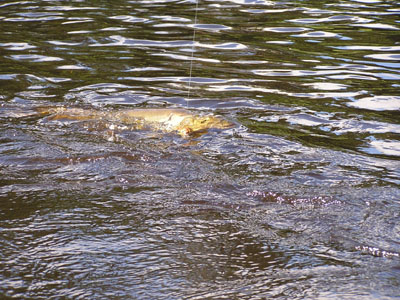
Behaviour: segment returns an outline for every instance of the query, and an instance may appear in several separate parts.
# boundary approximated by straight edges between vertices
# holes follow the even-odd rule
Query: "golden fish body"
[[[199,115],[185,109],[157,109],[159,108],[128,109],[112,111],[102,111],[91,109],[56,107],[51,108],[42,108],[38,110],[43,114],[50,114],[48,120],[74,120],[78,121],[99,120],[103,120],[120,123],[126,125],[132,125],[138,129],[148,129],[156,131],[169,132],[177,132],[181,137],[186,137],[198,133],[204,133],[211,129],[226,129],[235,126],[232,122],[215,115]]]

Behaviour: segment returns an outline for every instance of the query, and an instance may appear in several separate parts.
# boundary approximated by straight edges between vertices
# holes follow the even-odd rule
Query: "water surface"
[[[400,282],[400,41],[399,4],[395,1],[314,1],[212,0],[199,2],[195,25],[195,1],[117,1],[3,1],[0,5],[0,269],[0,296],[8,299],[398,299]],[[235,128],[217,131],[187,140],[177,135],[125,129],[105,120],[85,122],[48,121],[34,112],[37,107],[55,105],[103,110],[142,107],[184,107],[199,113],[213,113],[235,122]],[[193,63],[192,76],[189,80],[191,59]]]

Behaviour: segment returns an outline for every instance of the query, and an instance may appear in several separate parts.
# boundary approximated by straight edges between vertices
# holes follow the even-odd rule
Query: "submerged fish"
[[[42,114],[49,114],[48,120],[74,120],[78,121],[99,120],[103,120],[125,125],[131,125],[136,129],[147,129],[155,131],[170,132],[174,132],[183,137],[187,137],[198,134],[205,133],[210,129],[225,129],[233,127],[234,123],[215,115],[199,115],[185,109],[160,109],[156,108],[128,109],[112,111],[103,111],[90,109],[59,107],[49,107],[47,108],[39,108],[38,111]]]

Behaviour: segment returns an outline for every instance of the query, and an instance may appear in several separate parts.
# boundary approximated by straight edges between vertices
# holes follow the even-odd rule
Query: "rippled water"
[[[197,21],[195,25],[195,1],[150,1],[43,1],[1,1],[0,6],[0,269],[0,298],[31,299],[398,299],[400,282],[400,7],[397,1],[364,0],[320,1],[209,0],[199,2]],[[123,129],[101,120],[89,122],[49,122],[33,112],[35,107],[51,105],[105,109],[144,107],[185,107],[196,112],[213,113],[235,122],[236,127],[187,140],[176,135]],[[189,91],[189,69],[193,52],[192,78]]]

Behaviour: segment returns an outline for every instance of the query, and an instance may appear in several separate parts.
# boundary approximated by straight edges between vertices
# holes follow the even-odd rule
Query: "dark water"
[[[198,2],[198,25],[194,25],[196,4],[192,1],[0,1],[0,293],[3,299],[400,299],[400,4],[396,1],[363,0],[355,1],[317,1],[211,0]],[[59,105],[103,109],[146,107],[186,107],[199,112],[213,112],[235,122],[236,128],[220,131],[213,131],[189,142],[172,133],[164,135],[142,131],[118,130],[103,121],[87,123],[44,122],[40,116],[28,113],[36,106]],[[191,90],[188,96],[188,79],[192,48],[194,52]],[[192,42],[194,26],[196,30],[194,46]]]

